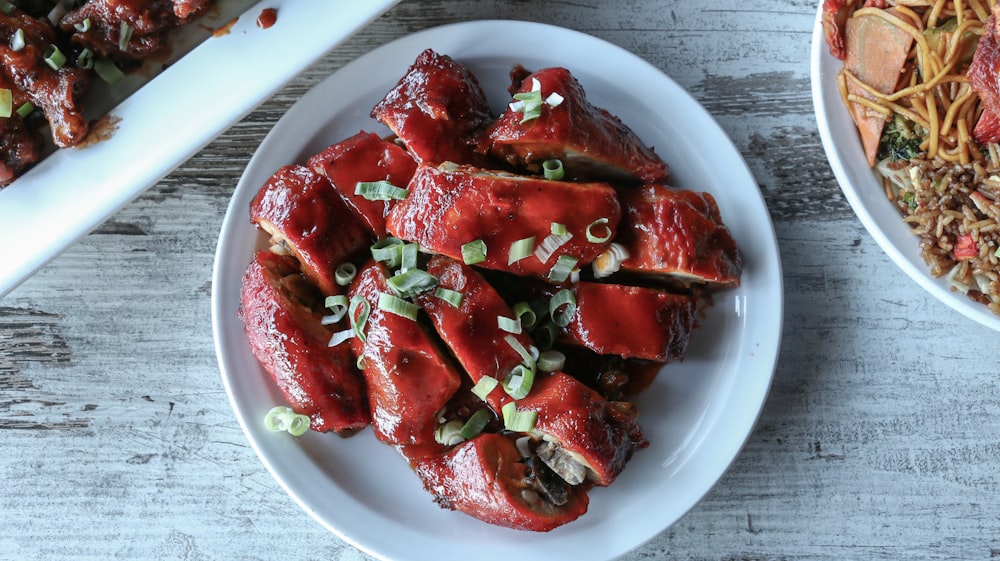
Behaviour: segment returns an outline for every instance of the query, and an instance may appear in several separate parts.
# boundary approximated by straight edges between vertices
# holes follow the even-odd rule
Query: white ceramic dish
[[[478,21],[436,28],[405,37],[373,51],[334,74],[302,98],[272,130],[253,157],[233,197],[220,235],[213,286],[213,321],[220,369],[235,412],[253,448],[278,482],[313,517],[336,534],[376,557],[401,561],[453,559],[496,560],[546,558],[580,561],[610,559],[633,549],[674,523],[716,483],[744,444],[756,420],[772,379],[781,334],[783,298],[779,256],[770,218],[758,188],[737,150],[709,115],[672,80],[636,56],[591,36],[541,24],[504,21]],[[535,69],[555,65],[567,66],[580,79],[592,101],[616,113],[669,162],[677,185],[712,192],[745,257],[745,269],[740,288],[721,293],[697,332],[686,361],[668,366],[639,402],[641,422],[652,444],[638,453],[612,487],[592,490],[590,511],[579,520],[543,535],[488,526],[462,514],[439,509],[395,450],[376,441],[370,429],[349,439],[311,432],[298,440],[265,430],[262,417],[283,398],[251,355],[237,313],[241,275],[262,239],[248,222],[248,204],[260,185],[281,165],[296,162],[361,129],[389,133],[367,116],[372,106],[387,92],[422,50],[429,47],[458,59],[476,73],[497,110],[504,105],[509,71],[516,62]]]
[[[946,281],[934,277],[920,255],[919,240],[902,221],[901,214],[887,198],[875,173],[867,164],[856,128],[843,102],[836,83],[837,75],[844,63],[831,55],[825,41],[821,21],[823,5],[820,1],[813,33],[811,55],[811,82],[814,107],[821,139],[832,169],[845,196],[861,222],[892,261],[931,295],[965,316],[985,326],[1000,331],[1000,316],[994,314],[985,306],[971,300],[962,293],[951,291]]]
[[[0,192],[0,266],[0,293],[1,297],[223,132],[325,53],[395,4],[399,0],[368,0],[361,2],[298,0],[266,0],[258,4],[249,0],[219,0],[216,8],[202,20],[187,26],[183,40],[202,42],[142,86],[136,76],[115,88],[116,94],[143,86],[113,107],[110,114],[120,120],[110,138],[83,148],[58,151]],[[267,30],[256,27],[256,18],[266,6],[278,9],[278,21]],[[221,28],[238,16],[227,32],[211,35],[208,26]]]

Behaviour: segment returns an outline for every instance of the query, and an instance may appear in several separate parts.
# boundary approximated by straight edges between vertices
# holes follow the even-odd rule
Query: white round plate
[[[831,55],[823,34],[822,23],[822,2],[820,2],[813,33],[811,52],[811,81],[813,102],[821,140],[832,169],[847,200],[862,223],[890,259],[911,278],[937,299],[969,318],[985,326],[1000,331],[1000,316],[994,314],[984,305],[974,302],[962,293],[951,291],[946,280],[934,277],[920,255],[919,240],[904,223],[898,209],[888,200],[874,171],[868,166],[857,131],[838,89],[836,78],[844,63]]]
[[[624,554],[670,526],[701,499],[724,473],[749,436],[770,386],[779,347],[783,301],[779,256],[772,223],[758,188],[736,148],[702,107],[667,76],[629,52],[585,34],[542,24],[507,21],[473,21],[426,30],[392,42],[347,65],[310,91],[278,122],[252,158],[234,194],[220,234],[213,284],[213,325],[222,377],[234,410],[253,448],[278,482],[316,520],[348,542],[378,558],[397,560],[475,559],[482,561],[537,558],[542,551],[548,559],[605,560]],[[428,47],[461,61],[477,75],[497,112],[505,103],[510,68],[519,63],[532,70],[557,65],[569,68],[583,84],[591,100],[621,117],[671,165],[676,186],[712,192],[744,256],[742,286],[719,293],[713,306],[695,333],[685,362],[669,365],[638,401],[641,423],[651,444],[637,453],[613,486],[593,490],[588,514],[549,533],[539,534],[489,526],[467,516],[439,508],[395,450],[377,442],[369,429],[347,440],[330,434],[310,433],[298,439],[265,430],[263,415],[283,398],[251,355],[237,314],[241,276],[260,237],[248,221],[248,205],[255,192],[276,169],[288,163],[299,163],[328,145],[362,130],[389,133],[368,117],[371,107],[397,82],[420,52]]]

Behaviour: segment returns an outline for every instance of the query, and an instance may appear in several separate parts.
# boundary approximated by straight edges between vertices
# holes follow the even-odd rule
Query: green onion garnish
[[[93,53],[90,49],[84,48],[77,57],[76,62],[77,67],[84,69],[89,69],[93,68],[94,64],[94,57]]]
[[[491,415],[484,409],[479,409],[469,417],[458,433],[466,440],[473,438],[484,430],[488,423]]]
[[[995,257],[1000,258],[1000,248],[998,248],[996,252],[994,254]]]
[[[431,274],[421,269],[414,268],[401,273],[387,279],[387,283],[392,291],[398,296],[405,298],[421,293],[436,287],[438,283],[438,279]]]
[[[508,266],[531,255],[534,251],[535,239],[535,235],[515,241],[511,246],[508,255]]]
[[[289,407],[283,406],[276,406],[269,411],[265,416],[264,421],[265,427],[274,432],[281,432],[286,431],[295,436],[300,436],[309,430],[310,424],[310,420],[308,416],[297,413]]]
[[[537,419],[538,411],[518,411],[515,402],[507,402],[501,409],[505,428],[510,431],[515,432],[530,432],[534,427]]]
[[[335,282],[340,286],[347,286],[356,276],[358,271],[356,266],[352,263],[346,262],[338,266],[335,272]]]
[[[589,242],[594,243],[604,243],[610,240],[612,236],[611,228],[606,225],[610,222],[608,218],[601,218],[589,224],[586,230],[586,237]],[[603,226],[605,227],[605,233],[603,236],[599,236],[593,233],[592,229],[597,226]]]
[[[355,190],[355,194],[371,201],[378,200],[388,201],[389,200],[402,200],[407,198],[410,190],[392,185],[390,182],[383,180],[382,181],[366,182],[357,182]]]
[[[405,243],[401,240],[393,237],[387,237],[371,246],[370,250],[372,256],[375,261],[383,263],[390,268],[396,268],[400,266],[402,262],[402,247]]]
[[[26,38],[23,29],[19,28],[14,32],[11,38],[10,43],[10,47],[12,51],[18,52],[24,49],[26,45]]]
[[[567,280],[579,261],[576,257],[568,255],[560,255],[555,264],[550,271],[548,277],[549,282],[558,284]]]
[[[567,232],[564,225],[553,223],[552,228],[553,232],[542,241],[535,250],[534,255],[540,262],[545,263],[550,259],[553,254],[573,237],[571,233]],[[557,231],[562,233],[555,233]]]
[[[54,70],[59,70],[66,62],[66,57],[56,45],[53,44],[48,46],[43,55],[43,58],[47,65],[51,67]]]
[[[0,91],[0,118],[9,118],[13,113],[13,98],[12,91],[7,88],[2,88]]]
[[[83,21],[78,23],[74,24],[74,29],[79,32],[84,33],[88,32],[91,27],[91,21],[89,17],[86,17]]]
[[[366,342],[367,338],[364,332],[365,326],[370,313],[371,306],[367,300],[359,296],[355,296],[351,298],[348,310],[348,315],[351,327],[360,341]]]
[[[353,339],[355,334],[353,329],[346,329],[334,333],[328,342],[327,347],[335,347],[346,341]]]
[[[550,315],[555,324],[561,327],[567,326],[573,318],[577,309],[575,294],[570,289],[562,289],[553,296],[549,303],[549,309]]]
[[[487,252],[487,247],[484,241],[480,239],[478,239],[471,242],[461,245],[461,251],[464,263],[468,265],[476,264],[485,261]]]
[[[555,372],[561,370],[565,365],[566,359],[565,355],[561,352],[553,350],[547,350],[541,353],[537,362],[538,369],[544,372]]]
[[[435,430],[435,441],[444,446],[451,446],[459,444],[466,439],[461,434],[461,430],[464,425],[460,420],[452,420],[438,426]]]
[[[419,306],[396,296],[386,293],[380,293],[378,303],[379,309],[392,313],[411,320],[416,321],[418,316]]]
[[[436,297],[445,301],[458,309],[461,305],[462,301],[464,297],[463,293],[453,290],[441,287],[439,287],[435,292],[435,297]]]
[[[521,357],[524,362],[534,368],[535,362],[535,357],[522,345],[518,339],[512,335],[506,335],[504,339]]]
[[[415,243],[405,243],[400,249],[400,270],[404,272],[417,267],[418,262],[419,244]]]
[[[518,111],[522,113],[521,124],[540,117],[543,100],[541,94],[540,85],[536,79],[533,79],[533,83],[537,88],[533,87],[532,91],[516,93],[512,97],[516,100],[510,104],[510,109],[514,111]]]
[[[515,399],[521,399],[527,396],[533,384],[535,375],[535,366],[529,367],[523,364],[520,364],[514,367],[503,383],[504,391],[510,396]]]
[[[26,102],[20,106],[16,111],[21,118],[26,118],[35,110],[35,106],[30,102]]]
[[[498,327],[505,332],[515,334],[520,334],[522,331],[522,326],[519,319],[514,319],[503,316],[497,316]]]
[[[560,332],[560,328],[550,319],[541,324],[533,332],[533,336],[536,343],[543,349],[550,349],[554,344]]]
[[[552,222],[550,225],[550,232],[552,235],[561,236],[567,235],[568,233],[567,227],[563,224],[556,222]]]
[[[514,315],[524,329],[531,329],[535,324],[537,320],[537,316],[534,310],[528,302],[519,302],[513,306]]]
[[[331,310],[331,314],[322,317],[322,325],[330,325],[339,322],[347,315],[350,303],[346,295],[337,295],[333,296],[329,296],[325,299],[324,306]]]
[[[93,63],[93,67],[96,73],[106,82],[113,85],[125,78],[125,74],[112,62],[110,60],[102,59],[96,59]]]
[[[564,178],[565,174],[564,168],[561,160],[555,159],[543,161],[542,168],[545,179],[552,180],[560,180]]]
[[[118,47],[120,51],[127,51],[128,45],[133,33],[133,29],[131,25],[123,21],[120,25]]]
[[[497,379],[487,375],[483,375],[471,389],[472,393],[484,401],[486,400],[488,395],[493,391],[499,383]]]

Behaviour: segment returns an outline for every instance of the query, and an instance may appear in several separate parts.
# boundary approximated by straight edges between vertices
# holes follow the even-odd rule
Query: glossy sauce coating
[[[606,183],[573,183],[490,172],[468,166],[440,167],[420,166],[410,185],[410,196],[393,207],[387,223],[388,231],[398,237],[419,242],[422,246],[455,259],[462,260],[462,245],[477,240],[485,242],[487,249],[486,260],[476,266],[546,278],[561,255],[574,256],[581,267],[591,262],[611,242],[589,242],[585,233],[590,224],[601,219],[609,220],[606,226],[614,236],[621,216],[621,209],[614,189]],[[553,222],[565,225],[572,238],[542,262],[534,254],[510,264],[510,248],[516,241],[534,236],[536,248],[550,234]],[[603,226],[594,230],[599,236],[607,233]]]
[[[387,270],[381,265],[371,262],[361,269],[347,292],[350,297],[358,296],[368,301],[371,307],[366,326],[366,341],[356,337],[349,342],[355,356],[364,357],[362,374],[365,378],[373,428],[380,441],[393,445],[406,445],[433,442],[439,411],[443,410],[461,384],[461,374],[433,341],[420,323],[381,309],[378,305],[379,294],[392,293],[386,282]]]
[[[239,311],[252,353],[270,375],[294,411],[310,416],[312,430],[323,431],[349,432],[368,426],[369,416],[363,381],[356,370],[349,346],[327,347],[332,331],[321,324],[322,297],[298,272],[297,264],[291,258],[260,250],[245,272],[241,287],[241,300]]]
[[[272,175],[255,196],[250,205],[250,221],[288,247],[301,264],[303,272],[324,294],[331,295],[341,292],[334,279],[337,267],[365,250],[370,241],[369,231],[343,202],[326,178],[303,166],[284,166]]]

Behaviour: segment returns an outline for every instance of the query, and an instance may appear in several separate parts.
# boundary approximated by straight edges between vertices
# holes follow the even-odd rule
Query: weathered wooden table
[[[245,442],[223,390],[213,348],[209,296],[216,239],[229,197],[248,159],[269,128],[302,93],[353,58],[404,34],[447,22],[492,18],[538,20],[588,32],[639,54],[674,78],[710,111],[744,154],[765,196],[779,238],[786,293],[784,340],[770,397],[746,448],[712,492],[682,520],[624,559],[1000,559],[1000,385],[999,334],[961,317],[930,297],[890,262],[852,213],[829,170],[816,129],[809,92],[809,44],[817,6],[816,0],[567,2],[459,0],[405,0],[147,192],[0,302],[0,559],[95,560],[363,559],[367,557],[317,525],[282,492]]]

